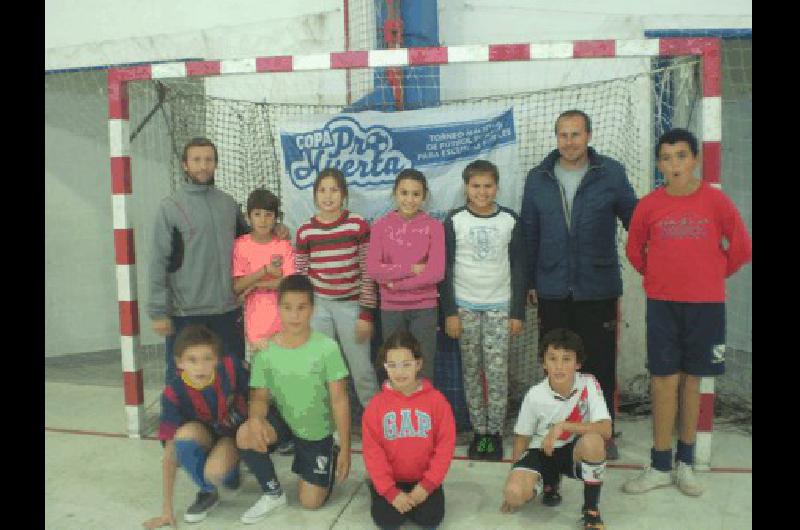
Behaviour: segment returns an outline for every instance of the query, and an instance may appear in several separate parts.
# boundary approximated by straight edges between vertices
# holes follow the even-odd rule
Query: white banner
[[[313,201],[313,183],[318,173],[328,167],[336,167],[345,174],[349,196],[347,207],[372,221],[394,207],[391,192],[397,174],[403,169],[413,167],[426,175],[430,190],[429,200],[422,206],[431,215],[441,220],[451,209],[465,204],[462,170],[470,162],[477,159],[489,160],[498,166],[500,176],[497,202],[519,212],[525,176],[519,172],[513,108],[471,110],[439,108],[387,113],[370,111],[353,114],[299,116],[278,124],[281,142],[281,167],[282,205],[285,216],[284,222],[294,231],[317,211]]]

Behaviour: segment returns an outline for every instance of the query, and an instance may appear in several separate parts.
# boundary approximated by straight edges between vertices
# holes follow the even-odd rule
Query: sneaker
[[[469,446],[467,453],[468,458],[472,460],[478,460],[482,459],[484,450],[483,448],[483,442],[485,435],[475,433],[472,441]]]
[[[584,509],[582,518],[583,528],[588,529],[605,530],[605,525],[600,516],[599,511],[595,510],[590,510]]]
[[[551,507],[557,506],[562,502],[562,498],[558,490],[559,484],[554,485],[545,485],[543,490],[542,499],[542,504]]]
[[[488,435],[483,439],[486,440],[485,447],[482,457],[484,460],[491,461],[501,461],[503,457],[503,452],[502,435],[497,433]]]
[[[612,438],[605,442],[606,461],[614,461],[619,459],[619,453],[618,448],[613,438]]]
[[[247,524],[252,524],[260,521],[270,512],[287,504],[285,493],[282,491],[280,495],[263,494],[259,500],[240,517],[241,522]]]
[[[294,453],[295,446],[293,440],[289,439],[290,440],[285,441],[277,446],[275,450],[278,454],[285,455],[290,455]]]
[[[694,474],[693,467],[679,460],[672,472],[672,477],[679,490],[686,495],[693,496],[699,496],[703,493],[705,489]]]
[[[198,492],[195,502],[187,509],[184,515],[184,520],[189,523],[196,523],[205,519],[209,510],[210,510],[218,504],[219,500],[219,495],[216,489],[210,492]]]
[[[653,489],[671,485],[673,481],[671,472],[665,471],[660,471],[647,465],[641,473],[632,479],[628,480],[623,486],[623,491],[627,493],[643,493]]]

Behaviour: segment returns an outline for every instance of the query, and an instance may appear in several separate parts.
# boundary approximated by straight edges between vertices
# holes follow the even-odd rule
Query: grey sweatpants
[[[390,310],[381,310],[381,317],[382,337],[384,342],[397,327],[403,327],[407,330],[419,341],[423,358],[422,375],[434,383],[434,376],[436,341],[436,332],[438,312],[438,308],[429,308],[427,309],[418,309],[394,311]]]
[[[370,359],[370,340],[360,343],[356,342],[355,331],[356,321],[359,314],[359,306],[357,301],[336,301],[323,298],[315,295],[314,300],[314,310],[311,321],[311,328],[338,341],[348,365],[354,384],[357,396],[362,406],[366,407],[370,399],[378,390],[376,375]]]
[[[477,311],[461,308],[458,309],[462,330],[459,342],[460,346],[465,395],[474,432],[479,434],[498,433],[502,434],[507,406],[508,386],[508,361],[509,347],[508,312],[495,310]],[[483,396],[482,373],[485,373],[487,388],[487,401]]]

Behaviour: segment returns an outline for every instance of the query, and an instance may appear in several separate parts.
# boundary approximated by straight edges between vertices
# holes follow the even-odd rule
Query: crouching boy
[[[299,501],[304,508],[315,509],[323,505],[329,497],[334,481],[341,482],[347,478],[350,467],[350,412],[346,386],[348,372],[337,343],[325,335],[311,329],[310,322],[314,307],[313,287],[307,276],[291,275],[284,278],[278,286],[278,308],[283,328],[269,340],[267,347],[255,354],[251,369],[248,419],[238,430],[236,440],[242,459],[255,476],[265,494],[241,516],[241,521],[247,524],[258,522],[273,510],[287,504],[269,453],[293,435],[296,450],[291,471],[299,475]],[[334,422],[338,433],[340,447],[335,446],[332,434]],[[271,396],[276,406],[269,406]]]
[[[543,503],[553,507],[562,501],[558,489],[561,474],[584,481],[583,523],[584,528],[599,529],[605,528],[597,508],[606,464],[605,443],[611,436],[611,419],[598,382],[592,375],[576,372],[585,358],[582,339],[572,331],[559,328],[546,333],[540,344],[540,357],[548,378],[533,387],[525,395],[514,430],[513,465],[506,482],[501,512],[513,512],[544,490]]]

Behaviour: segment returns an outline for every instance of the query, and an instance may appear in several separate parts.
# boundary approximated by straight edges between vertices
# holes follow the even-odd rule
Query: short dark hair
[[[214,159],[215,163],[218,162],[218,153],[217,148],[213,142],[206,138],[202,137],[195,137],[186,143],[183,150],[182,159],[183,163],[187,161],[188,153],[189,148],[194,147],[204,147],[208,146],[212,147],[214,154]]]
[[[306,275],[300,274],[293,274],[283,278],[280,282],[277,289],[277,296],[279,304],[285,294],[291,292],[297,292],[307,294],[309,301],[313,306],[314,300],[314,293],[313,286],[310,280]]]
[[[222,342],[217,334],[204,324],[189,324],[180,330],[176,337],[173,350],[174,357],[178,360],[182,356],[186,349],[193,346],[204,345],[209,345],[216,356],[220,356],[222,349]]]
[[[280,201],[278,197],[269,190],[262,188],[257,188],[250,193],[247,200],[247,215],[249,216],[252,210],[257,209],[262,209],[274,212],[277,221],[281,216],[280,205]]]
[[[412,168],[405,168],[397,176],[393,187],[392,194],[396,193],[399,183],[403,180],[414,180],[422,185],[425,197],[428,197],[428,187],[425,175],[421,172]]]
[[[496,184],[499,182],[499,171],[496,165],[489,161],[479,159],[468,164],[462,172],[462,178],[465,184],[468,184],[470,179],[477,174],[491,174]]]
[[[583,111],[576,109],[572,109],[563,112],[559,115],[555,123],[554,131],[557,136],[558,132],[558,124],[562,117],[582,117],[584,121],[585,127],[587,134],[592,132],[591,120],[589,116]]]
[[[655,149],[655,155],[657,160],[660,155],[660,147],[664,144],[668,144],[673,145],[679,142],[684,142],[688,143],[694,157],[698,157],[698,141],[695,135],[686,129],[682,128],[675,128],[661,135],[657,142]]]
[[[579,335],[571,330],[564,328],[556,328],[546,333],[540,341],[539,359],[543,360],[548,348],[552,346],[553,348],[574,351],[578,362],[583,363],[585,358],[584,353],[584,346],[583,341]]]
[[[315,204],[316,202],[316,196],[322,180],[329,177],[334,178],[342,194],[343,202],[348,196],[347,183],[344,175],[341,170],[331,167],[324,169],[318,174],[313,185],[313,196]]]
[[[401,348],[406,348],[410,350],[415,360],[422,358],[422,353],[420,343],[413,334],[401,326],[388,336],[385,340],[379,351],[376,361],[376,366],[379,370],[382,369],[387,357],[387,352],[392,349]]]

